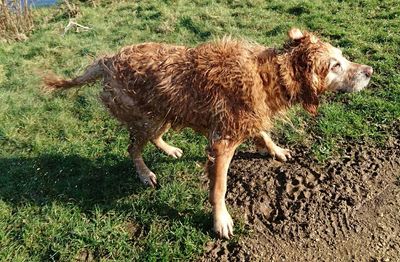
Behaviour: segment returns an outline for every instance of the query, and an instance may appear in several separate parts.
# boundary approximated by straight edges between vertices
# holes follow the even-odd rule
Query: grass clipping
[[[0,41],[6,41],[13,40],[22,41],[26,40],[29,33],[33,28],[33,20],[32,11],[29,5],[27,0],[22,1],[20,0],[1,0],[0,5]]]

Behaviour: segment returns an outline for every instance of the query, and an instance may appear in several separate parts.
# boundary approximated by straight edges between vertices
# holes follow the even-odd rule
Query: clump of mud
[[[253,152],[239,152],[235,157],[229,172],[227,202],[230,208],[237,211],[233,219],[244,221],[248,233],[240,238],[232,241],[215,241],[209,244],[202,260],[209,261],[342,261],[398,261],[400,257],[400,136],[397,128],[395,134],[385,146],[373,147],[363,142],[354,142],[345,146],[342,155],[323,164],[318,164],[307,147],[298,147],[294,149],[294,158],[288,162],[281,163]]]

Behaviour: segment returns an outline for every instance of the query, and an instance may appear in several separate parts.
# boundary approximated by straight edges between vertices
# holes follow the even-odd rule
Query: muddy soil
[[[228,241],[217,240],[209,243],[201,260],[206,261],[400,261],[400,128],[396,128],[386,145],[371,147],[365,142],[355,142],[343,144],[343,154],[323,164],[318,164],[307,147],[294,147],[294,158],[288,162],[281,163],[253,152],[239,152],[235,157],[229,172],[227,202],[236,222],[243,221],[246,233],[238,238]]]

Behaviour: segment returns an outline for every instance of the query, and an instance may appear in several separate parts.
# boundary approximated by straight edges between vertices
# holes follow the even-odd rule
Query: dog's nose
[[[366,66],[363,71],[364,73],[367,77],[371,77],[373,72],[373,68],[369,66]]]

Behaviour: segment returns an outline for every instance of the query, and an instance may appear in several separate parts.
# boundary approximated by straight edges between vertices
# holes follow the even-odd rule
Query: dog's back
[[[261,79],[258,73],[257,57],[261,48],[244,42],[225,38],[220,40],[203,44],[193,48],[166,44],[152,43],[146,43],[125,47],[115,55],[101,58],[88,68],[83,75],[71,80],[66,80],[50,77],[46,81],[47,86],[56,89],[68,88],[83,85],[103,77],[104,90],[101,95],[102,100],[116,118],[125,123],[137,121],[140,116],[147,115],[153,118],[161,118],[179,127],[190,127],[203,133],[210,128],[216,129],[233,134],[246,133],[261,129],[267,119],[266,115],[265,94]]]
[[[188,126],[200,131],[218,125],[221,130],[229,130],[233,132],[238,129],[249,129],[250,125],[261,124],[259,115],[265,108],[262,89],[262,83],[257,71],[257,56],[249,44],[225,39],[220,41],[205,44],[192,48],[164,44],[150,43],[130,46],[123,49],[117,54],[109,59],[107,63],[112,74],[105,78],[105,91],[102,96],[104,101],[116,117],[124,119],[132,114],[132,110],[161,117],[178,126]]]

